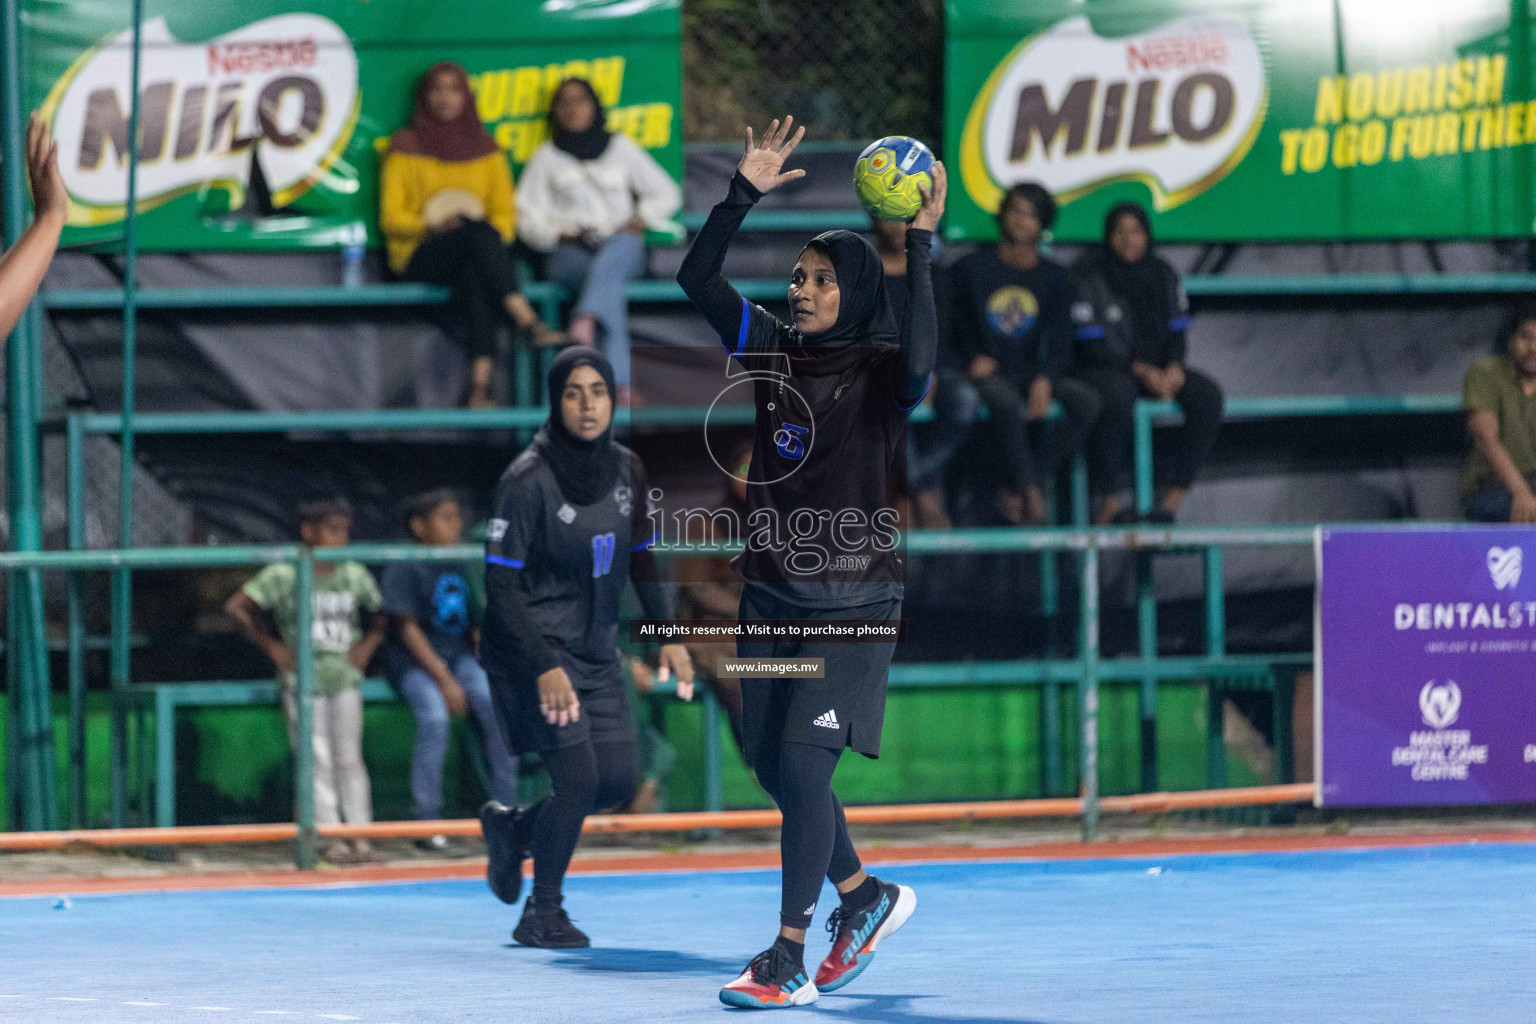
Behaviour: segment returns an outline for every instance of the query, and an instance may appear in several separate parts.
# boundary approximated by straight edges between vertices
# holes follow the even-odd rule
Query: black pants
[[[1089,465],[1092,488],[1098,494],[1112,494],[1125,490],[1130,484],[1129,464],[1134,435],[1134,402],[1143,395],[1139,380],[1126,368],[1099,366],[1073,372],[1096,393],[1102,408],[1089,440]],[[1220,386],[1204,373],[1185,367],[1185,385],[1173,398],[1184,413],[1184,425],[1178,429],[1171,455],[1160,464],[1158,477],[1161,485],[1187,489],[1212,450],[1221,425],[1224,401]]]
[[[842,750],[791,741],[782,741],[760,749],[754,768],[760,783],[780,809],[784,820],[781,830],[781,926],[808,929],[821,892],[823,876],[836,885],[854,876],[862,866],[848,833],[844,810],[830,784]]]
[[[551,793],[525,813],[537,816],[533,818],[532,851],[534,862],[533,899],[548,906],[559,902],[564,877],[578,843],[584,818],[593,812],[628,802],[637,790],[639,776],[637,743],[632,738],[619,741],[596,743],[587,740],[577,745],[539,751],[551,781]]]
[[[1099,415],[1100,399],[1092,389],[1067,377],[1058,378],[1053,385],[1053,397],[1062,405],[1064,416],[1058,420],[1033,422],[1026,420],[1027,402],[1018,387],[1008,377],[995,373],[972,382],[1002,436],[1009,474],[1009,486],[1018,493],[1040,485],[1042,478],[1054,473],[1080,446]]]
[[[412,255],[403,275],[410,280],[451,288],[450,304],[444,309],[450,333],[463,340],[471,359],[494,355],[497,328],[505,314],[505,299],[519,292],[511,253],[494,227],[484,221],[475,220],[449,230],[425,236]]]

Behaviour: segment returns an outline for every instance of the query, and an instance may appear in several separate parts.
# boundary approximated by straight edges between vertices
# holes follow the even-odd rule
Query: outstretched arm
[[[49,126],[33,113],[27,132],[26,157],[34,208],[34,221],[0,262],[0,349],[26,309],[43,278],[54,254],[68,212],[69,198],[58,165],[58,146],[50,139]]]
[[[721,273],[730,240],[753,205],[762,195],[783,183],[805,176],[805,170],[782,171],[783,164],[805,134],[803,126],[790,138],[793,117],[787,117],[782,125],[775,119],[759,145],[754,143],[752,130],[747,128],[745,151],[725,199],[715,206],[680,267],[677,280],[693,303],[732,350],[739,350],[744,336],[746,302]]]
[[[920,403],[929,388],[938,350],[938,327],[930,260],[930,249],[933,233],[943,213],[947,189],[947,175],[942,162],[935,162],[932,169],[933,189],[922,189],[924,204],[906,233],[907,279],[910,297],[901,331],[901,340],[906,350],[905,379],[898,389],[899,404],[907,409]]]

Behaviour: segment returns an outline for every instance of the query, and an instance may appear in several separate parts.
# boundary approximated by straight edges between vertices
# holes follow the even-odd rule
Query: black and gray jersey
[[[621,598],[629,580],[631,555],[655,544],[644,469],[639,459],[625,449],[628,472],[619,475],[613,487],[596,503],[578,506],[566,500],[548,464],[535,449],[527,449],[511,463],[498,484],[487,533],[486,562],[516,571],[516,582],[533,621],[576,685],[608,678],[618,661],[617,634]],[[514,646],[488,622],[483,644],[486,663],[502,662]]]

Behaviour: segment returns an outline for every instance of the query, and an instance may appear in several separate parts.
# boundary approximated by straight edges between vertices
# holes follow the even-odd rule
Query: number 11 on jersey
[[[592,539],[594,564],[592,574],[594,579],[607,575],[611,570],[615,549],[615,536],[613,532],[595,535]]]

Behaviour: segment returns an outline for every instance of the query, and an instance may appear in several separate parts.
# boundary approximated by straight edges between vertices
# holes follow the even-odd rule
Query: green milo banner
[[[1118,200],[1137,200],[1152,211],[1158,238],[1192,241],[1372,239],[1529,236],[1533,231],[1532,150],[1536,143],[1529,0],[1033,0],[947,0],[946,151],[952,183],[948,222],[953,237],[994,238],[996,205],[1009,186],[1032,179],[1046,186],[1062,206],[1054,237],[1071,241],[1099,238],[1104,212]]]
[[[549,95],[561,78],[588,77],[607,108],[609,128],[631,135],[677,177],[682,168],[679,0],[197,0],[146,0],[142,36],[138,180],[140,245],[152,249],[330,246],[352,240],[361,225],[376,235],[378,162],[387,136],[407,121],[417,76],[438,60],[457,60],[470,72],[482,118],[517,170],[545,138]],[[126,201],[131,44],[126,3],[103,4],[81,0],[23,0],[24,64],[29,106],[42,109],[59,141],[63,174],[72,200],[65,244],[108,243],[121,237]],[[253,211],[249,198],[257,171],[270,196],[270,209]]]

